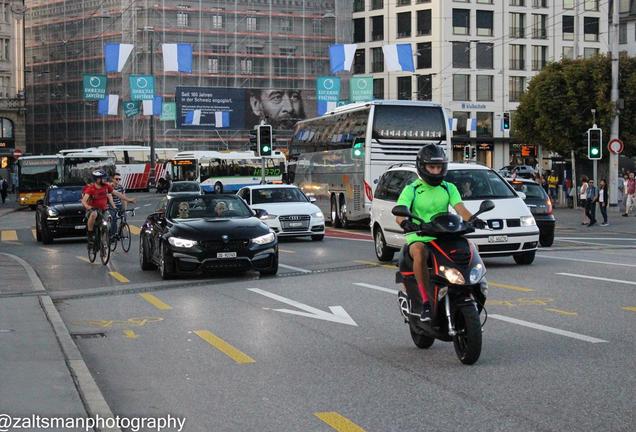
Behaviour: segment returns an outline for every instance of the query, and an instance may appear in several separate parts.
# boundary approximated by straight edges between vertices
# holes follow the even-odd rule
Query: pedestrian
[[[551,199],[554,206],[554,202],[555,203],[557,199],[558,181],[559,181],[558,176],[553,173],[550,171],[548,171],[547,183],[548,185],[548,194]]]
[[[619,213],[623,214],[625,213],[627,194],[626,196],[625,190],[627,185],[628,175],[627,173],[624,173],[622,178],[617,179],[618,187],[618,195],[617,199],[619,207]]]
[[[583,209],[583,216],[582,225],[586,225],[589,221],[587,218],[587,204],[586,206],[588,183],[588,179],[585,175],[581,179],[581,186],[579,192],[579,198],[580,204]]]
[[[8,192],[9,186],[8,182],[2,177],[0,177],[0,194],[3,206],[5,204]]]
[[[636,203],[636,181],[634,172],[630,172],[627,180],[625,184],[625,189],[627,197],[626,200],[626,205],[625,212],[623,216],[627,217]]]
[[[588,182],[588,185],[586,193],[586,214],[589,220],[588,228],[596,224],[596,219],[595,215],[596,211],[597,189],[594,184],[594,180],[590,179]]]
[[[609,200],[609,198],[606,179],[601,179],[598,192],[596,201],[598,202],[600,211],[602,215],[603,219],[603,223],[599,224],[602,226],[608,226],[607,207]]]

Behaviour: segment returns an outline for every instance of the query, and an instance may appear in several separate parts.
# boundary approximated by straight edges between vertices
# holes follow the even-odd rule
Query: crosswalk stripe
[[[33,239],[36,239],[37,241],[37,234],[36,229],[33,229],[31,230]]]
[[[0,240],[3,241],[17,241],[18,239],[16,230],[5,230],[0,233]]]

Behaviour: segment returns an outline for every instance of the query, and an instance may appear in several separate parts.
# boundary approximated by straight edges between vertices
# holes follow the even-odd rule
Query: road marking
[[[96,265],[99,263],[95,262],[91,263],[89,259],[86,257],[76,256],[76,258],[80,260],[90,264]]]
[[[387,264],[383,264],[375,262],[363,260],[355,260],[354,262],[362,264],[371,265],[377,267],[382,267],[397,271],[398,267],[395,265]]]
[[[128,283],[130,282],[129,279],[128,279],[120,273],[115,271],[110,271],[109,273],[113,278],[122,283]]]
[[[37,240],[37,233],[36,229],[33,229],[31,230],[33,239]]]
[[[365,432],[365,430],[337,412],[318,412],[314,414],[315,416],[335,430],[339,432]]]
[[[250,288],[249,291],[262,295],[305,311],[303,312],[297,310],[283,309],[273,309],[274,311],[301,316],[354,326],[358,325],[345,310],[342,306],[328,306],[331,312],[327,312],[267,291],[256,288]]]
[[[612,279],[601,277],[590,276],[577,274],[565,273],[556,273],[556,275],[566,276],[585,279],[595,280],[607,282],[612,282],[630,285],[636,285],[636,282],[630,281],[620,280],[616,279]]]
[[[555,237],[555,240],[588,240],[605,241],[609,240],[614,241],[629,241],[636,242],[636,238],[622,238],[604,237],[600,238],[596,237]]]
[[[312,273],[312,271],[310,270],[305,269],[288,265],[283,264],[279,263],[279,267],[282,267],[287,269],[304,273]]]
[[[52,253],[58,253],[59,251],[57,250],[45,247],[41,247],[40,249],[47,252]]]
[[[134,225],[129,225],[130,231],[133,235],[139,235],[141,231],[142,230],[138,227]]]
[[[364,283],[353,283],[353,286],[354,285],[371,289],[379,291],[397,295],[398,294],[398,290],[391,289],[375,285]]]
[[[239,364],[244,364],[255,363],[254,359],[231,345],[208,330],[197,330],[193,332],[202,339],[207,342],[215,348],[223,353]]]
[[[592,343],[607,343],[608,341],[584,335],[547,326],[526,321],[506,316],[495,314],[489,314],[488,317],[506,322],[539,330],[587,342]]]
[[[511,290],[519,292],[533,292],[536,290],[528,288],[515,285],[505,284],[494,282],[488,282],[488,286],[498,288]]]
[[[563,310],[554,308],[545,308],[546,311],[554,312],[561,315],[572,316],[576,316],[579,314],[576,312],[567,311]]]
[[[144,207],[148,207],[152,205],[151,203],[149,204],[145,204]]]
[[[625,309],[624,310],[632,312],[636,312],[636,306],[632,306],[628,307],[624,307],[621,309]]]
[[[279,247],[279,251],[284,253],[295,254],[296,252],[292,250],[283,249]]]
[[[552,259],[569,261],[589,263],[617,266],[628,267],[636,267],[636,264],[631,264],[617,263],[602,261],[583,259],[579,258],[557,257],[543,254],[539,254],[538,257],[548,259]]]
[[[16,230],[5,230],[0,232],[0,241],[17,241],[18,239]]]
[[[76,325],[84,325],[92,327],[105,328],[111,328],[115,325],[121,325],[126,327],[135,326],[144,326],[149,323],[164,321],[162,317],[149,317],[145,316],[143,317],[132,317],[126,320],[79,320],[71,322]]]
[[[172,309],[172,307],[158,298],[158,297],[152,294],[148,293],[142,293],[138,295],[156,308],[160,310],[168,310]]]
[[[133,330],[123,330],[123,333],[125,337],[131,339],[135,339],[139,337]]]

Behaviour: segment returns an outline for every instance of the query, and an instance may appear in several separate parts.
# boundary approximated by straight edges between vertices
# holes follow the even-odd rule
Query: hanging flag
[[[110,115],[118,115],[118,107],[119,95],[107,95],[109,96],[98,101],[98,114],[103,116]]]
[[[393,44],[389,45],[384,45],[382,48],[384,55],[386,67],[388,72],[404,71],[415,72],[415,69],[413,59],[413,54],[411,44]]]
[[[215,119],[215,127],[218,128],[225,128],[230,126],[230,117],[229,112],[216,112],[214,113]]]
[[[164,71],[169,72],[177,72],[192,73],[193,53],[192,44],[178,43],[180,44],[162,44],[163,59]]]
[[[472,131],[477,131],[477,119],[475,118],[468,118],[467,121],[467,128],[466,126],[467,131],[474,132]]]
[[[202,110],[198,109],[196,110],[187,112],[185,116],[185,120],[184,124],[189,125],[200,125],[201,115],[201,111]]]
[[[331,72],[335,73],[343,71],[350,71],[354,58],[357,44],[334,44],[329,47],[330,63]]]
[[[317,113],[319,116],[336,109],[338,102],[336,101],[329,101],[319,100],[321,101],[317,101]]]
[[[457,131],[458,123],[458,119],[456,118],[450,118],[448,119],[449,129],[454,132]]]
[[[106,73],[121,72],[125,65],[133,49],[133,44],[106,43],[104,47]]]
[[[162,114],[162,96],[154,96],[153,100],[142,100],[143,108],[143,115],[150,116],[150,115],[159,116]]]
[[[139,101],[127,101],[123,102],[123,110],[126,117],[132,117],[137,115],[141,112],[140,111]]]
[[[154,77],[150,75],[129,75],[130,94],[132,100],[148,100],[152,101],[154,97]]]

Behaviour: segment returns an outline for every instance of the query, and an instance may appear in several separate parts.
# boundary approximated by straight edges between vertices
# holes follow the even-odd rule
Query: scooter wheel
[[[415,325],[411,323],[409,324],[410,332],[411,336],[414,343],[418,348],[422,349],[426,349],[430,348],[433,344],[435,340],[434,338],[421,333],[415,326]]]

